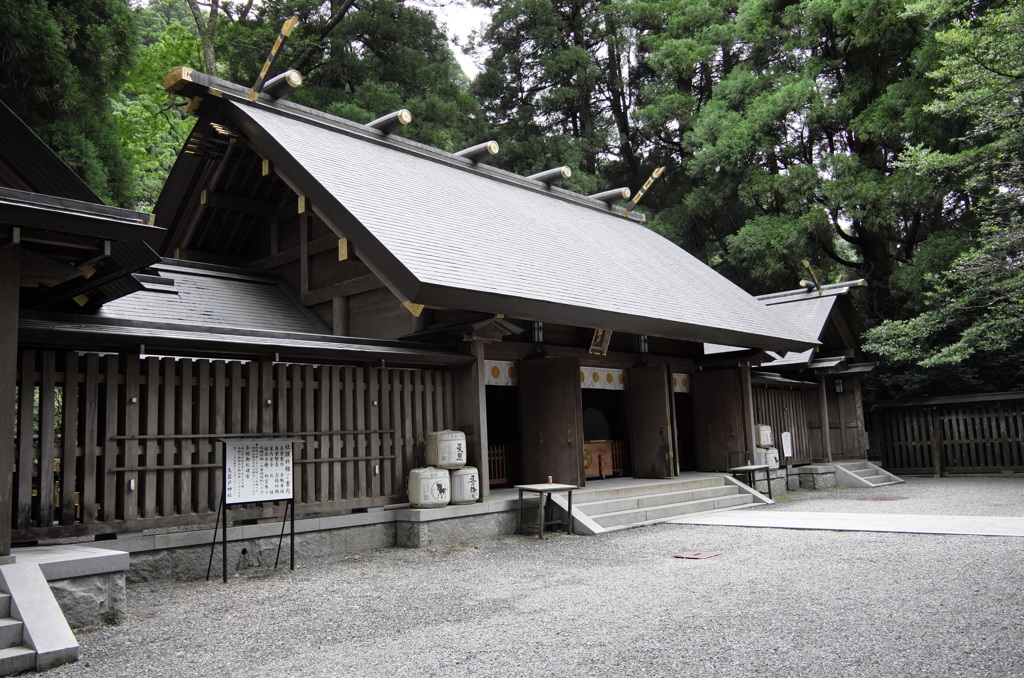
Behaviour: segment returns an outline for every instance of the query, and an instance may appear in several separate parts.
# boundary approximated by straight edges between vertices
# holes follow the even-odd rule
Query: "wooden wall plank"
[[[160,359],[154,357],[144,358],[145,399],[144,403],[145,421],[144,431],[147,436],[160,435]],[[159,475],[157,471],[143,471],[141,475],[141,517],[152,518],[157,516]],[[152,467],[160,464],[160,441],[151,438],[144,441],[143,446],[144,451],[143,466]]]
[[[197,387],[196,373],[198,366],[192,359],[179,359],[178,364],[178,379],[175,429],[178,434],[186,436],[193,434],[193,426],[196,421]],[[185,467],[174,470],[175,513],[180,514],[196,513],[196,507],[193,502],[194,481],[193,476],[194,470],[190,467],[195,462],[197,441],[187,437],[179,440],[174,461],[174,465]],[[200,363],[208,362],[201,359]]]
[[[144,465],[145,460],[141,458],[142,446],[137,438],[141,431],[143,414],[142,391],[142,361],[138,356],[124,355],[123,363],[125,386],[123,404],[125,421],[124,430],[123,466]],[[125,521],[135,520],[140,517],[141,479],[138,471],[120,473],[122,505],[120,509],[120,515]]]
[[[395,485],[394,450],[394,435],[390,433],[382,433],[380,437],[381,443],[381,454],[384,458],[381,462],[380,474],[381,478],[381,493],[386,497],[393,497]],[[381,388],[380,413],[381,429],[387,431],[391,430],[391,410],[393,406],[391,383],[391,370],[381,367]]]
[[[356,448],[353,455],[359,460],[355,462],[355,491],[354,498],[368,498],[368,481],[366,462],[360,459],[368,454],[368,437],[364,432],[356,435]],[[366,395],[367,391],[365,367],[357,367],[354,371],[354,427],[359,430],[365,430],[367,419]]]
[[[77,353],[73,352],[65,352],[62,356],[64,371],[62,382],[57,388],[62,397],[61,408],[60,435],[60,486],[61,490],[59,520],[62,525],[73,525],[76,521],[76,501],[78,456],[77,452],[78,444],[79,394],[80,378]]]
[[[389,408],[390,428],[394,431],[391,435],[391,449],[393,457],[392,476],[393,480],[396,484],[395,488],[396,493],[400,495],[404,493],[409,470],[414,466],[402,451],[403,429],[402,410],[404,393],[403,382],[403,370],[390,367],[388,377],[390,392],[390,404]]]
[[[366,410],[367,414],[366,425],[367,430],[377,431],[381,430],[380,421],[380,410],[381,396],[380,381],[381,369],[374,367],[366,368],[367,378]],[[381,435],[378,431],[369,436],[368,454],[374,459],[367,463],[367,473],[369,490],[367,496],[372,497],[384,496],[381,474]]]
[[[50,350],[42,353],[42,365],[39,394],[39,422],[38,426],[39,444],[38,484],[39,512],[38,523],[43,526],[50,526],[54,519],[55,487],[55,463],[57,459],[55,448],[55,412],[56,376],[55,353]]]
[[[412,370],[412,418],[413,428],[412,435],[415,453],[418,461],[425,464],[425,437],[427,432],[424,413],[424,395],[423,370]]]
[[[35,351],[27,350],[21,352],[20,378],[18,392],[18,444],[17,473],[14,485],[15,528],[26,528],[37,524],[38,512],[38,497],[33,497],[33,478],[38,456],[35,436],[37,379],[36,365],[37,355]]]
[[[316,371],[318,382],[318,413],[315,431],[330,431],[332,398],[334,394],[334,374],[331,366],[320,366]],[[315,467],[316,501],[321,502],[328,502],[330,482],[330,462],[316,462]],[[315,457],[319,459],[328,459],[331,455],[331,436],[318,436],[316,440],[316,450]]]
[[[84,402],[82,427],[83,437],[81,442],[82,454],[82,470],[80,506],[80,520],[85,523],[93,523],[98,519],[97,502],[101,495],[102,480],[97,474],[98,462],[102,455],[103,447],[100,438],[99,414],[100,392],[100,356],[95,353],[89,353],[84,356],[85,370],[82,392]]]
[[[245,404],[243,422],[243,432],[254,434],[259,433],[262,419],[261,413],[264,407],[263,403],[260,399],[260,390],[259,383],[261,367],[259,361],[249,361],[244,367],[245,380],[243,394]]]
[[[216,462],[215,443],[211,438],[196,440],[194,448],[193,457],[197,466],[191,474],[192,486],[193,510],[197,513],[204,513],[215,509],[215,497],[211,496],[210,471],[205,465]],[[195,385],[193,397],[193,409],[195,420],[195,431],[201,433],[212,433],[211,422],[211,402],[215,386],[212,377],[212,362],[208,360],[196,360]]]
[[[160,435],[173,435],[180,432],[176,429],[177,411],[176,386],[178,361],[172,358],[161,358],[160,411],[158,430]],[[170,516],[175,514],[175,488],[176,472],[170,469],[158,473],[158,503],[160,516]],[[158,464],[171,468],[176,462],[179,441],[172,439],[159,440]]]
[[[343,430],[343,419],[344,379],[342,367],[335,365],[324,367],[331,372],[330,405],[329,419],[325,424],[333,431]],[[332,501],[340,501],[342,497],[341,489],[343,482],[343,464],[339,461],[332,461],[329,466],[328,499]],[[335,460],[339,459],[344,455],[343,438],[342,434],[333,434],[328,438],[327,455]]]
[[[105,522],[113,521],[120,514],[118,507],[123,506],[124,488],[124,475],[111,469],[124,464],[122,443],[113,437],[124,433],[120,427],[125,418],[120,415],[128,409],[123,393],[123,364],[118,355],[108,355],[103,357],[104,404],[103,457],[97,470],[102,487],[101,519]]]
[[[301,414],[302,418],[302,431],[311,432],[315,430],[316,424],[315,385],[316,378],[314,365],[302,365],[301,382],[303,397]],[[303,503],[312,503],[316,502],[315,464],[305,464],[302,470],[303,476]],[[305,435],[302,442],[304,459],[313,459],[315,454],[317,439],[312,435]]]
[[[353,434],[346,434],[344,440],[344,456],[347,460],[344,464],[344,477],[342,498],[347,501],[351,501],[357,497],[356,487],[355,460],[357,453],[357,437]],[[342,406],[343,429],[350,432],[356,428],[355,417],[356,381],[355,374],[357,368],[350,366],[344,368],[344,400]]]

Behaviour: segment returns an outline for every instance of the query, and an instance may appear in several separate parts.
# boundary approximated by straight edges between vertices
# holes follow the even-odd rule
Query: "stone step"
[[[892,477],[887,474],[880,475],[862,476],[865,480],[873,485],[886,484],[893,482]]]
[[[618,529],[664,521],[680,516],[700,512],[718,510],[753,503],[753,497],[748,494],[733,493],[728,495],[673,504],[660,505],[647,508],[640,508],[601,514],[592,514],[583,509],[591,519],[607,530]]]
[[[640,509],[646,509],[669,504],[682,504],[692,501],[739,494],[739,488],[734,485],[723,485],[671,491],[663,491],[613,498],[593,500],[589,498],[579,501],[574,501],[574,506],[579,506],[587,515],[591,516]]]
[[[16,646],[3,649],[0,649],[0,675],[5,676],[19,673],[36,669],[36,653],[32,649],[21,646]]]
[[[595,489],[583,488],[574,493],[574,504],[584,504],[605,500],[644,495],[652,493],[665,493],[712,487],[726,486],[726,482],[723,478],[716,476],[708,476],[710,477],[672,481],[665,481],[650,485],[641,485],[606,489],[602,488]]]
[[[0,649],[23,645],[23,630],[24,626],[22,621],[8,617],[6,618],[0,618]]]

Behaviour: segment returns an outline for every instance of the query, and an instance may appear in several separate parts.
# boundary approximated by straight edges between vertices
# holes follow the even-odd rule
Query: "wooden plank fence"
[[[449,371],[342,365],[320,365],[192,358],[146,357],[65,351],[21,350],[19,368],[13,489],[13,538],[14,542],[213,522],[222,494],[222,438],[294,437],[296,512],[325,512],[367,508],[403,501],[407,471],[423,462],[423,443],[428,432],[454,427],[453,377]],[[233,519],[280,515],[282,506],[269,504],[231,510]]]
[[[877,403],[872,407],[870,417],[872,449],[881,456],[883,466],[892,473],[947,475],[955,474],[1024,472],[1024,391],[952,398],[938,398],[914,401]]]
[[[817,397],[817,390],[796,390],[755,386],[752,390],[756,423],[770,425],[775,438],[774,442],[783,464],[799,464],[810,463],[816,458],[822,456],[823,446],[821,439],[821,430],[820,417],[816,417],[815,426],[809,423],[807,413],[809,407],[817,409],[817,403],[809,400]],[[791,432],[793,447],[793,457],[789,459],[782,458],[782,432]]]

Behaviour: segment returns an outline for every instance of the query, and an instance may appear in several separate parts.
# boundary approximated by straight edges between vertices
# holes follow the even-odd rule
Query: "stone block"
[[[401,521],[396,526],[397,545],[404,548],[423,548],[429,545],[429,527],[434,523],[409,522]]]
[[[97,575],[51,581],[50,587],[71,629],[81,629],[119,622],[126,612],[125,572]]]

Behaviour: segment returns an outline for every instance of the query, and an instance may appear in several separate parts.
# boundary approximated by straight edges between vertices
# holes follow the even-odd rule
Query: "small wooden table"
[[[747,465],[730,468],[729,472],[735,477],[739,475],[746,475],[746,483],[756,490],[754,485],[756,480],[755,474],[759,471],[764,471],[765,473],[767,488],[767,492],[770,499],[773,499],[771,485],[770,466],[766,464],[760,465]]]
[[[555,483],[537,483],[539,484],[516,485],[515,488],[519,490],[519,508],[518,533],[523,533],[524,492],[530,492],[538,494],[539,498],[538,511],[538,524],[539,538],[544,539],[545,526],[548,522],[546,518],[547,495],[552,492],[567,492],[568,510],[568,518],[567,522],[568,534],[573,534],[572,508],[572,492],[579,486]]]

